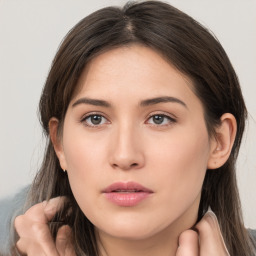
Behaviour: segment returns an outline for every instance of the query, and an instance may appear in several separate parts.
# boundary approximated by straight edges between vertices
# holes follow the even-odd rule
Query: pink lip
[[[129,207],[134,206],[138,204],[149,196],[153,191],[137,183],[133,182],[128,182],[126,183],[122,182],[118,182],[112,184],[102,191],[107,199],[111,202],[119,206]]]

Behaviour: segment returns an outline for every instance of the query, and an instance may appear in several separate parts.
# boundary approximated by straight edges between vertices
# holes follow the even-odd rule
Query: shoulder
[[[27,195],[29,189],[29,185],[18,192],[16,195],[7,197],[0,200],[0,254],[4,253],[8,250],[10,238],[12,232],[12,228],[11,228],[13,220],[16,216],[22,213],[23,207],[25,203]]]

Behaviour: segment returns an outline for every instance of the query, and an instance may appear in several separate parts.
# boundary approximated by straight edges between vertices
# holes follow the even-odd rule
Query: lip
[[[137,205],[144,200],[151,194],[154,192],[138,183],[134,182],[117,182],[112,184],[103,190],[102,192],[106,198],[107,199],[111,202],[119,206],[128,207],[136,206]]]

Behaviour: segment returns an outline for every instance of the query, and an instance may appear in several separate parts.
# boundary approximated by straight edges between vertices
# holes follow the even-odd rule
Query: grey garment
[[[256,256],[256,230],[248,229],[248,231],[252,239],[253,245],[254,243],[255,251],[255,255],[252,256]]]
[[[248,229],[249,232],[253,239],[256,241],[256,230]]]
[[[29,185],[17,193],[16,195],[8,197],[5,199],[0,200],[0,256],[6,255],[10,255],[10,240],[12,235],[11,232],[14,229],[10,226],[12,226],[13,218],[23,213],[23,207],[25,203],[27,195],[29,189]]]

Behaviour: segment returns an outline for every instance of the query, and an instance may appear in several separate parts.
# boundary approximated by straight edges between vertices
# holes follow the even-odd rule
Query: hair
[[[61,130],[68,106],[77,88],[79,78],[87,63],[95,57],[102,53],[115,48],[138,44],[148,47],[156,51],[178,70],[187,76],[193,81],[195,93],[203,104],[205,121],[209,136],[214,136],[215,129],[220,123],[220,117],[225,113],[230,113],[235,116],[237,123],[237,133],[230,157],[222,167],[214,170],[207,170],[202,189],[198,217],[198,222],[210,206],[217,216],[225,243],[231,255],[247,256],[252,255],[253,247],[248,231],[244,228],[236,179],[235,166],[244,129],[247,113],[237,76],[223,48],[212,33],[188,15],[166,3],[158,1],[147,1],[138,3],[134,2],[126,4],[123,8],[109,7],[98,10],[81,20],[67,35],[60,46],[54,59],[41,96],[39,108],[40,114],[40,119],[47,141],[46,149],[42,165],[32,185],[27,202],[27,207],[42,201],[58,196],[65,196],[70,199],[67,207],[72,207],[72,214],[64,219],[72,228],[75,250],[78,255],[97,256],[98,252],[94,227],[82,212],[73,196],[69,183],[67,174],[62,171],[49,136],[49,120],[55,116],[59,121],[59,130]],[[61,216],[56,216],[56,220],[60,220]]]

